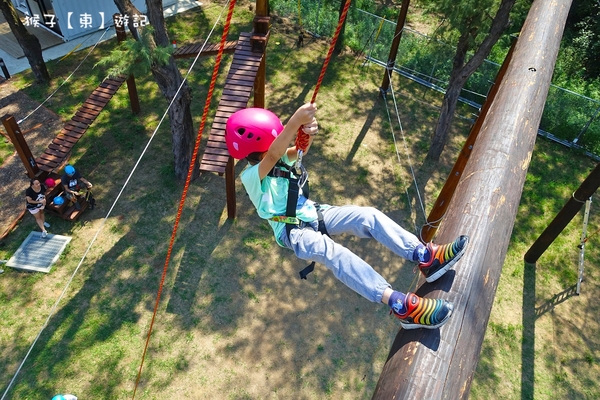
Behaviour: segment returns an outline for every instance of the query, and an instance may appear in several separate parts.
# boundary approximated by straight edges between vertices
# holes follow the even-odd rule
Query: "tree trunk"
[[[477,32],[476,28],[465,32],[461,35],[453,61],[453,69],[451,73],[447,91],[443,100],[440,114],[434,134],[432,138],[431,146],[426,157],[426,162],[437,162],[439,159],[447,141],[450,128],[461,90],[468,79],[484,61],[504,30],[508,27],[510,12],[516,0],[503,0],[493,20],[488,34],[476,51],[471,59],[465,64],[466,55],[469,49],[469,43],[470,39],[476,36]]]
[[[340,54],[344,48],[344,40],[346,24],[347,18],[346,18],[342,26],[336,43],[334,49],[334,53],[336,54]],[[342,0],[340,3],[339,14],[339,18],[337,19],[341,18],[345,4],[345,0]]]
[[[12,32],[16,38],[24,53],[30,65],[37,83],[49,83],[51,79],[45,64],[42,53],[42,49],[38,38],[27,30],[21,21],[11,1],[12,0],[0,0],[0,7],[5,18]]]
[[[195,135],[191,111],[191,91],[186,82],[180,90],[168,111],[172,137],[172,149],[174,156],[175,175],[178,180],[186,180],[193,153],[195,141]],[[183,78],[176,65],[174,58],[170,57],[169,62],[165,65],[151,65],[151,71],[161,91],[170,104],[178,90]],[[150,45],[165,47],[170,45],[163,13],[162,0],[146,0],[148,21],[154,30],[153,38],[155,42]],[[115,4],[123,3],[123,11],[130,13],[135,9],[129,0],[115,0]],[[196,178],[199,174],[198,161],[193,159],[195,166],[192,178]],[[128,2],[132,7],[127,6]]]
[[[134,22],[133,15],[143,15],[133,4],[130,0],[113,0],[118,9],[121,15],[129,15],[128,23],[128,27],[131,33],[135,40],[139,40],[139,33],[137,27],[134,26]]]
[[[431,145],[426,158],[427,162],[439,160],[440,155],[444,148],[449,135],[449,131],[457,104],[460,93],[468,77],[464,72],[464,62],[468,49],[469,35],[471,34],[467,33],[461,36],[458,43],[456,52],[453,61],[453,69],[452,69],[448,87],[444,96],[435,132],[432,138]]]
[[[172,136],[172,149],[174,157],[175,171],[176,178],[180,180],[186,179],[194,148],[195,140],[195,135],[191,111],[191,92],[189,87],[186,82],[179,92],[168,112]],[[171,58],[169,64],[165,66],[160,66],[154,65],[151,67],[153,75],[158,85],[168,102],[172,100],[183,79],[176,66],[174,59]],[[195,165],[192,179],[199,175],[199,170],[198,165]],[[197,164],[197,160],[193,161]]]
[[[175,174],[177,179],[182,180],[186,179],[193,152],[195,137],[191,112],[191,91],[186,82],[179,92],[169,111],[169,116],[172,134],[172,149],[175,160]],[[151,70],[156,81],[167,101],[171,102],[183,80],[183,78],[176,65],[174,58],[170,57],[168,64],[163,66],[159,65],[152,65]],[[157,46],[165,47],[171,45],[167,32],[161,0],[146,0],[148,19],[154,30],[154,39]],[[199,168],[195,164],[193,178],[199,176]],[[197,165],[197,160],[192,161]]]

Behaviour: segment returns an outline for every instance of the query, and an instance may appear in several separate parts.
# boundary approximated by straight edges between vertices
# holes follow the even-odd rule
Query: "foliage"
[[[600,59],[600,3],[593,1],[587,1],[577,2],[573,3],[567,23],[565,35],[567,38],[572,51],[577,56],[573,58],[573,68],[581,71],[577,75],[582,75],[586,79],[591,79],[600,77],[600,65],[597,60]]]
[[[106,56],[96,63],[95,67],[102,67],[106,69],[108,76],[131,75],[140,76],[147,74],[150,70],[152,65],[166,65],[173,50],[170,46],[166,47],[156,46],[153,45],[152,36],[154,30],[151,26],[147,26],[141,33],[139,41],[132,38],[128,38]]]

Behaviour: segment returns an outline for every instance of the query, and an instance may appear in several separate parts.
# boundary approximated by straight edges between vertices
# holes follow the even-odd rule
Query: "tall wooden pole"
[[[28,145],[14,117],[7,114],[1,118],[3,124],[13,145],[25,167],[28,175],[30,179],[37,178],[41,171],[40,171]]]
[[[256,10],[255,15],[259,17],[269,16],[269,5],[268,0],[256,0],[256,6],[255,4]]]
[[[380,94],[385,95],[389,88],[390,80],[390,76],[394,68],[398,49],[402,33],[405,23],[410,0],[403,0],[401,6],[401,10],[398,16],[395,32],[390,51],[383,80],[380,89]]]
[[[256,0],[256,8],[255,17],[253,22],[252,47],[254,51],[265,53],[267,44],[269,37],[270,26],[269,7],[268,0]],[[262,58],[254,83],[254,107],[265,108],[265,93],[266,71],[266,53]]]
[[[437,198],[435,203],[427,218],[427,223],[421,228],[420,239],[425,243],[430,242],[435,234],[445,214],[468,161],[486,116],[493,101],[510,62],[516,41],[515,39],[500,69],[477,118],[471,129],[470,133],[440,193]]]
[[[564,229],[590,197],[593,195],[600,186],[600,163],[591,172],[574,193],[554,219],[542,233],[525,254],[524,258],[527,263],[535,263],[544,252],[552,243]]]
[[[478,139],[437,236],[440,243],[449,242],[462,233],[468,235],[471,240],[466,253],[456,267],[434,283],[421,285],[416,294],[434,298],[446,298],[454,304],[454,312],[449,322],[437,330],[400,330],[394,342],[373,395],[373,399],[467,399],[469,393],[515,220],[527,171],[532,154],[564,27],[572,0],[534,0],[515,47],[512,59],[480,131]]]

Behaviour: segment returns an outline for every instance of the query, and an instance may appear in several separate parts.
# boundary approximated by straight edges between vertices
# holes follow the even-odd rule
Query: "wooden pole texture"
[[[255,16],[260,17],[270,16],[269,15],[269,4],[268,0],[256,0],[255,7],[256,7]]]
[[[532,264],[536,262],[539,258],[565,228],[586,202],[596,191],[600,185],[600,164],[598,164],[590,173],[577,190],[567,202],[553,220],[533,244],[524,256],[525,261]]]
[[[38,176],[41,172],[23,135],[15,119],[12,115],[7,114],[1,118],[3,124],[13,145],[25,167],[29,178],[32,179],[38,178]]]
[[[410,0],[403,0],[401,6],[401,10],[398,16],[394,37],[392,42],[383,80],[380,89],[381,94],[384,94],[388,92],[390,81],[390,76],[393,71],[401,37],[404,27],[406,19],[408,8],[410,4]]]
[[[486,116],[493,101],[510,62],[516,41],[514,41],[501,67],[481,109],[478,117],[472,127],[469,135],[438,197],[427,218],[427,223],[421,228],[420,239],[425,243],[431,242],[445,214],[468,161]]]
[[[439,243],[449,242],[462,233],[470,236],[470,244],[464,256],[454,269],[432,284],[422,284],[415,293],[432,298],[446,298],[454,304],[454,312],[449,322],[439,329],[400,330],[393,344],[373,395],[373,399],[465,399],[469,397],[471,383],[473,378],[515,219],[527,171],[533,150],[565,23],[572,0],[534,0],[515,47],[512,59],[480,131],[479,137],[437,237]]]

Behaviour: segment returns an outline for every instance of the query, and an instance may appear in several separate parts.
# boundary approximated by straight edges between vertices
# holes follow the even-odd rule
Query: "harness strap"
[[[324,218],[319,206],[319,204],[315,204],[318,216],[318,231],[325,235],[330,236],[328,233],[324,223]],[[315,265],[314,261],[299,272],[300,278],[306,280],[309,273],[313,272]],[[289,231],[288,234],[289,236]]]
[[[290,170],[290,167],[283,163],[278,162],[269,172],[267,176],[278,177],[282,177],[288,179],[289,183],[288,190],[288,197],[286,207],[286,216],[274,216],[269,219],[278,222],[284,222],[286,225],[286,233],[289,239],[291,230],[296,227],[299,227],[300,220],[296,216],[296,208],[298,200],[300,188],[298,183],[299,179],[293,176]],[[324,219],[318,203],[315,203],[318,219],[318,231],[325,235],[329,236],[324,223]],[[313,271],[316,263],[314,261],[299,272],[300,279],[307,279],[307,275]],[[309,188],[308,181],[306,181],[303,190],[304,197],[309,198]]]

